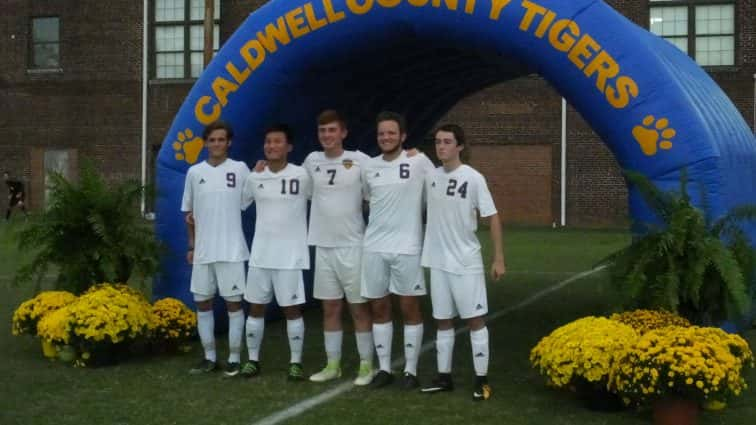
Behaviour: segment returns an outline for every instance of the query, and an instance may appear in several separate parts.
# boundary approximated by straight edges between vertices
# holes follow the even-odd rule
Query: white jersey
[[[182,212],[192,212],[195,223],[195,242],[193,260],[194,264],[205,264],[217,262],[244,262],[249,254],[242,227],[241,210],[247,207],[242,202],[242,186],[250,171],[244,162],[227,159],[222,163],[214,167],[205,161],[190,167],[187,173],[181,208]]]
[[[422,259],[422,266],[457,274],[471,274],[484,272],[480,243],[476,237],[477,223],[476,209],[483,218],[498,213],[495,206],[484,177],[474,169],[466,165],[462,165],[448,174],[443,167],[439,167],[427,176],[425,182],[427,201],[427,222]]]
[[[313,184],[313,190],[308,240],[308,244],[323,247],[352,247],[361,245],[365,226],[362,211],[363,196],[361,178],[361,170],[370,157],[360,151],[344,151],[342,155],[336,158],[328,158],[324,152],[318,151],[308,155],[303,164],[311,176]]]
[[[374,157],[363,170],[363,180],[366,194],[370,202],[370,214],[363,244],[364,251],[416,255],[422,251],[422,223],[423,187],[425,176],[435,169],[432,163],[423,153],[409,158],[403,150],[398,157],[391,161],[384,160],[382,156]]]
[[[288,164],[277,173],[271,172],[267,166],[263,172],[249,174],[244,183],[243,201],[247,204],[252,202],[256,204],[255,230],[249,263],[251,267],[274,269],[309,269],[310,263],[307,242],[307,201],[311,195],[312,182],[304,167]]]

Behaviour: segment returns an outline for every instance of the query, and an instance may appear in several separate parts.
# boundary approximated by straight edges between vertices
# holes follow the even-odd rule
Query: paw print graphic
[[[648,115],[642,120],[642,125],[638,125],[633,128],[632,133],[637,143],[640,145],[641,149],[646,156],[652,156],[656,154],[658,149],[669,150],[673,145],[671,139],[675,137],[676,133],[675,129],[669,127],[669,120],[665,118],[656,119],[653,115]]]
[[[190,164],[194,164],[196,162],[203,147],[204,143],[201,137],[195,137],[192,131],[188,128],[178,133],[177,140],[173,142],[172,146],[175,153],[175,159],[181,161],[185,161]]]

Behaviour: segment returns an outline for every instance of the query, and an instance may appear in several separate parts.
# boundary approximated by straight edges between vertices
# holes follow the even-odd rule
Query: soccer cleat
[[[405,371],[402,379],[401,386],[403,390],[413,390],[420,387],[419,381],[416,376],[410,373]]]
[[[431,385],[428,386],[421,389],[421,392],[431,394],[431,393],[452,391],[454,389],[454,385],[450,374],[440,374],[437,378],[432,381]]]
[[[379,370],[373,379],[370,385],[371,389],[379,389],[387,386],[393,383],[394,378],[392,374],[388,372],[383,370]]]
[[[371,383],[376,373],[375,369],[373,367],[371,362],[365,361],[361,361],[357,377],[354,381],[354,385],[359,386],[365,386]]]
[[[203,359],[198,365],[190,369],[189,374],[196,375],[213,372],[217,370],[217,363],[207,359]]]
[[[475,391],[474,389],[473,394],[473,401],[484,401],[489,399],[492,395],[492,390],[489,384],[485,383],[483,384],[476,385]]]
[[[260,373],[260,366],[258,361],[248,361],[242,365],[240,372],[241,377],[250,378],[258,376]]]
[[[232,362],[228,363],[224,372],[223,373],[224,377],[232,377],[237,376],[240,372],[240,363],[236,362]]]
[[[313,382],[324,382],[340,378],[341,376],[341,370],[338,362],[328,362],[324,369],[313,375],[308,379]]]
[[[290,363],[288,370],[287,379],[290,381],[302,381],[306,379],[304,371],[302,365],[299,363]]]

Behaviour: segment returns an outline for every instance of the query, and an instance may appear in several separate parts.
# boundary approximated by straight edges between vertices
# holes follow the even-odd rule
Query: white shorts
[[[204,264],[193,264],[192,269],[190,288],[196,302],[206,301],[214,298],[217,291],[226,300],[232,302],[240,302],[245,289],[244,262],[216,262]]]
[[[438,320],[451,319],[458,315],[463,319],[467,319],[485,315],[488,311],[486,285],[484,273],[468,274],[463,275],[451,273],[438,269],[431,268],[431,297],[433,313],[433,317]]]
[[[423,270],[421,266],[421,256],[400,254],[384,253],[364,251],[362,261],[362,280],[361,295],[366,298],[373,299],[382,298],[390,293],[403,296],[418,296],[427,295]]]
[[[269,269],[250,266],[248,272],[246,289],[244,293],[244,298],[247,302],[257,304],[267,304],[272,301],[274,295],[279,306],[284,307],[303,304],[305,303],[305,294],[302,274],[302,270],[296,269]]]
[[[360,294],[360,282],[362,247],[316,247],[313,296],[317,299],[324,300],[339,300],[345,297],[348,303],[355,304],[368,302]]]

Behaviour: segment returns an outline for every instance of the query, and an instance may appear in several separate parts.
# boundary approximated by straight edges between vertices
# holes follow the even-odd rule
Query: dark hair
[[[406,120],[403,115],[396,112],[390,111],[381,111],[376,118],[376,125],[382,122],[387,121],[393,121],[397,123],[399,127],[400,133],[406,134],[407,131],[406,126]]]
[[[459,125],[453,124],[446,124],[437,128],[434,132],[434,137],[439,131],[450,132],[453,134],[456,141],[459,146],[465,145],[466,141],[463,129]]]
[[[264,132],[266,136],[270,133],[275,132],[280,132],[284,134],[286,138],[288,144],[293,144],[294,138],[293,132],[291,128],[287,124],[281,123],[277,123],[267,127]]]
[[[335,122],[339,123],[342,128],[345,129],[347,128],[347,124],[346,120],[343,115],[339,112],[333,109],[325,109],[318,115],[317,120],[318,125],[324,125],[329,124]]]
[[[213,131],[221,129],[226,131],[226,135],[228,140],[232,139],[234,134],[231,126],[227,123],[221,120],[216,120],[205,127],[204,132],[203,130],[202,136],[203,140],[207,140],[209,136]]]

